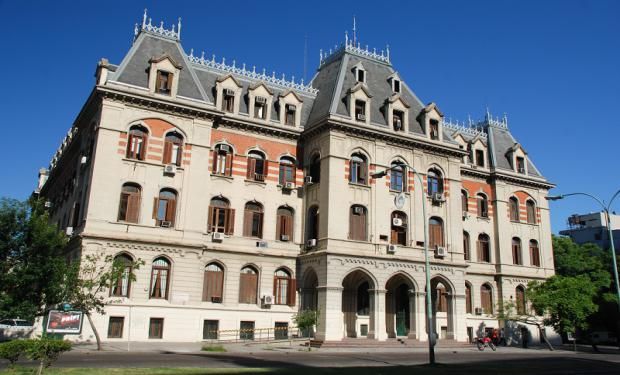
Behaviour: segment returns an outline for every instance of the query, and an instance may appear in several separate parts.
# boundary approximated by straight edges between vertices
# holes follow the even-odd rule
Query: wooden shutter
[[[243,236],[247,237],[251,237],[252,235],[252,226],[253,216],[254,212],[249,210],[244,210],[243,234]]]
[[[367,177],[367,163],[363,162],[362,161],[359,165],[358,182],[361,182],[365,184],[368,184]]]
[[[127,146],[126,155],[127,158],[134,158],[134,154],[132,150],[133,149],[134,135],[130,133],[128,138],[128,142]]]
[[[129,222],[136,223],[138,222],[139,213],[141,198],[139,194],[132,193],[128,195],[126,216],[125,220]]]
[[[211,292],[210,287],[211,289],[210,275],[209,271],[204,271],[203,284],[203,291],[202,300],[205,301],[210,301],[210,294]]]
[[[226,155],[225,166],[225,170],[224,174],[229,176],[232,175],[233,161],[233,157],[232,153],[227,153]]]
[[[278,283],[279,279],[277,276],[274,276],[273,283],[273,294],[275,299],[275,303],[278,304],[280,301],[279,295],[281,292],[281,290],[279,290],[280,283],[279,282]]]
[[[247,160],[247,171],[246,178],[252,180],[254,179],[254,176],[256,168],[256,159],[251,157],[248,157]]]
[[[171,91],[172,90],[172,86],[173,78],[174,77],[173,73],[168,73],[168,76],[167,85],[166,89]]]
[[[159,92],[159,91],[162,86],[162,73],[161,71],[157,71],[156,80],[156,91]]]
[[[289,281],[288,289],[287,304],[290,306],[295,306],[296,302],[296,279],[290,278]]]
[[[226,208],[228,209],[224,209],[225,215],[225,234],[227,235],[231,235],[234,233],[234,229],[235,211],[234,209]]]
[[[479,238],[476,243],[477,245],[477,259],[480,263],[483,259],[482,252],[482,244]]]
[[[175,220],[176,206],[176,200],[174,199],[171,199],[167,200],[165,219],[166,221],[170,221],[173,225]]]
[[[155,197],[157,198],[154,198],[153,210],[152,217],[153,219],[157,219],[157,214],[159,203],[159,198]]]
[[[263,162],[263,175],[266,177],[268,175],[269,165],[269,161],[266,159],[264,159]]]
[[[293,242],[293,217],[291,216],[284,216],[285,220],[285,221],[284,229],[285,233],[283,233],[289,236],[289,241]]]
[[[205,284],[204,287],[203,300],[206,301],[211,302],[213,297],[218,298],[222,298],[223,282],[223,278],[224,272],[218,271],[205,271],[204,280]]]
[[[258,237],[262,239],[263,227],[264,213],[260,212],[261,213],[254,213],[254,215],[258,215]]]
[[[283,233],[283,229],[284,231],[286,230],[284,226],[285,224],[285,217],[282,215],[277,215],[276,228],[276,240],[279,241],[281,240],[281,236],[286,233]]]
[[[147,135],[142,135],[141,137],[140,135],[141,142],[142,140],[139,152],[139,160],[145,160],[145,156],[147,148]]]
[[[239,302],[242,303],[250,303],[248,304],[256,303],[256,296],[257,278],[257,274],[241,273],[240,278],[240,297]]]
[[[182,143],[178,143],[177,146],[178,147],[177,154],[177,160],[175,160],[175,162],[177,166],[181,166],[182,165],[183,149],[183,145]]]
[[[217,170],[218,154],[218,150],[214,150],[213,153],[212,169],[212,173],[216,173],[218,172]]]
[[[215,285],[213,297],[222,298],[223,298],[223,290],[224,276],[224,272],[222,271],[218,271],[220,272],[213,272],[217,274],[215,277]]]
[[[172,147],[172,143],[168,141],[165,141],[164,147],[163,158],[163,164],[167,164],[171,163]]]
[[[349,239],[356,239],[357,232],[355,216],[353,209],[354,208],[350,208],[349,213]]]
[[[215,214],[215,210],[216,208],[212,206],[209,206],[208,217],[207,231],[209,232],[213,232],[214,230],[214,221],[216,216]]]

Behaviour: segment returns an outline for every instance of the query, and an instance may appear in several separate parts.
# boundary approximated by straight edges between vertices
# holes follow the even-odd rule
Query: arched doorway
[[[454,304],[454,291],[452,286],[447,280],[440,276],[431,278],[432,315],[432,319],[434,330],[434,332],[439,339],[454,339],[454,313],[455,309]]]
[[[400,273],[391,277],[386,284],[386,330],[389,337],[406,336],[412,338],[416,338],[415,309],[414,286],[410,279]]]
[[[316,311],[318,308],[318,293],[317,289],[318,285],[318,277],[314,269],[310,268],[305,272],[302,282],[301,287],[301,293],[300,304],[301,310],[311,310]]]
[[[375,285],[371,277],[365,272],[361,270],[355,270],[347,275],[343,280],[342,284],[343,288],[342,297],[342,309],[344,321],[345,337],[374,337],[374,299]]]

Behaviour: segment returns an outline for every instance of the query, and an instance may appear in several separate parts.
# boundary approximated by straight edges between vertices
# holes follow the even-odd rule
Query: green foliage
[[[318,319],[318,312],[316,311],[307,309],[301,311],[293,317],[293,321],[294,321],[298,328],[304,331],[313,327],[317,323]]]
[[[45,210],[42,201],[33,199],[28,202],[22,202],[11,199],[1,198],[0,203],[0,317],[19,317],[30,321],[43,314],[46,305],[51,305],[61,302],[62,285],[66,271],[65,251],[67,240],[65,234],[49,223],[49,217]]]
[[[40,362],[39,373],[41,373],[42,368],[47,368],[51,366],[51,364],[57,360],[61,353],[71,350],[71,343],[67,341],[47,338],[42,338],[38,339],[27,340],[28,342],[26,352],[29,358]]]
[[[202,347],[201,350],[207,352],[227,352],[227,350],[221,345],[206,345]]]
[[[14,340],[9,342],[0,343],[0,357],[9,361],[9,366],[11,369],[21,356],[25,353],[27,347],[30,340]]]
[[[609,287],[611,282],[610,268],[611,258],[609,252],[605,251],[596,245],[590,244],[579,245],[575,243],[568,237],[561,237],[553,236],[553,245],[556,274],[563,276],[572,277],[586,275],[597,288]]]

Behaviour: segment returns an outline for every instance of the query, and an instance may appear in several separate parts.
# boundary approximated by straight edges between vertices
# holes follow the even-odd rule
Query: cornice
[[[222,116],[223,117],[218,117],[214,123],[214,128],[222,127],[231,129],[248,131],[256,134],[272,136],[294,140],[299,140],[301,132],[297,130],[291,130],[264,124],[255,123],[251,121],[245,121],[241,119]]]

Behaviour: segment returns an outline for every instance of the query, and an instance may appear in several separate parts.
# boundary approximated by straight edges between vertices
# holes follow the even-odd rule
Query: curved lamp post
[[[567,194],[563,194],[554,196],[548,196],[544,198],[550,201],[554,201],[562,199],[569,196],[579,195],[583,195],[589,197],[593,199],[600,204],[602,208],[605,213],[609,239],[610,241],[610,249],[612,254],[612,258],[613,270],[615,280],[616,290],[618,301],[618,308],[620,311],[620,287],[614,242],[613,233],[611,226],[609,209],[615,198],[620,194],[620,190],[618,190],[612,197],[608,205],[605,205],[604,201],[602,201],[596,197],[590,194],[586,193],[579,192]]]
[[[432,316],[432,299],[431,290],[428,241],[428,223],[426,211],[426,197],[424,196],[423,181],[421,177],[415,169],[415,168],[404,165],[400,165],[404,170],[411,169],[414,174],[420,183],[422,195],[422,208],[424,219],[424,243],[425,265],[426,291],[427,324],[428,330],[429,358],[429,363],[433,366],[435,363],[435,356],[434,347],[435,341]],[[392,167],[377,173],[371,174],[371,178],[381,178],[387,175],[387,171],[392,170],[397,167]]]

